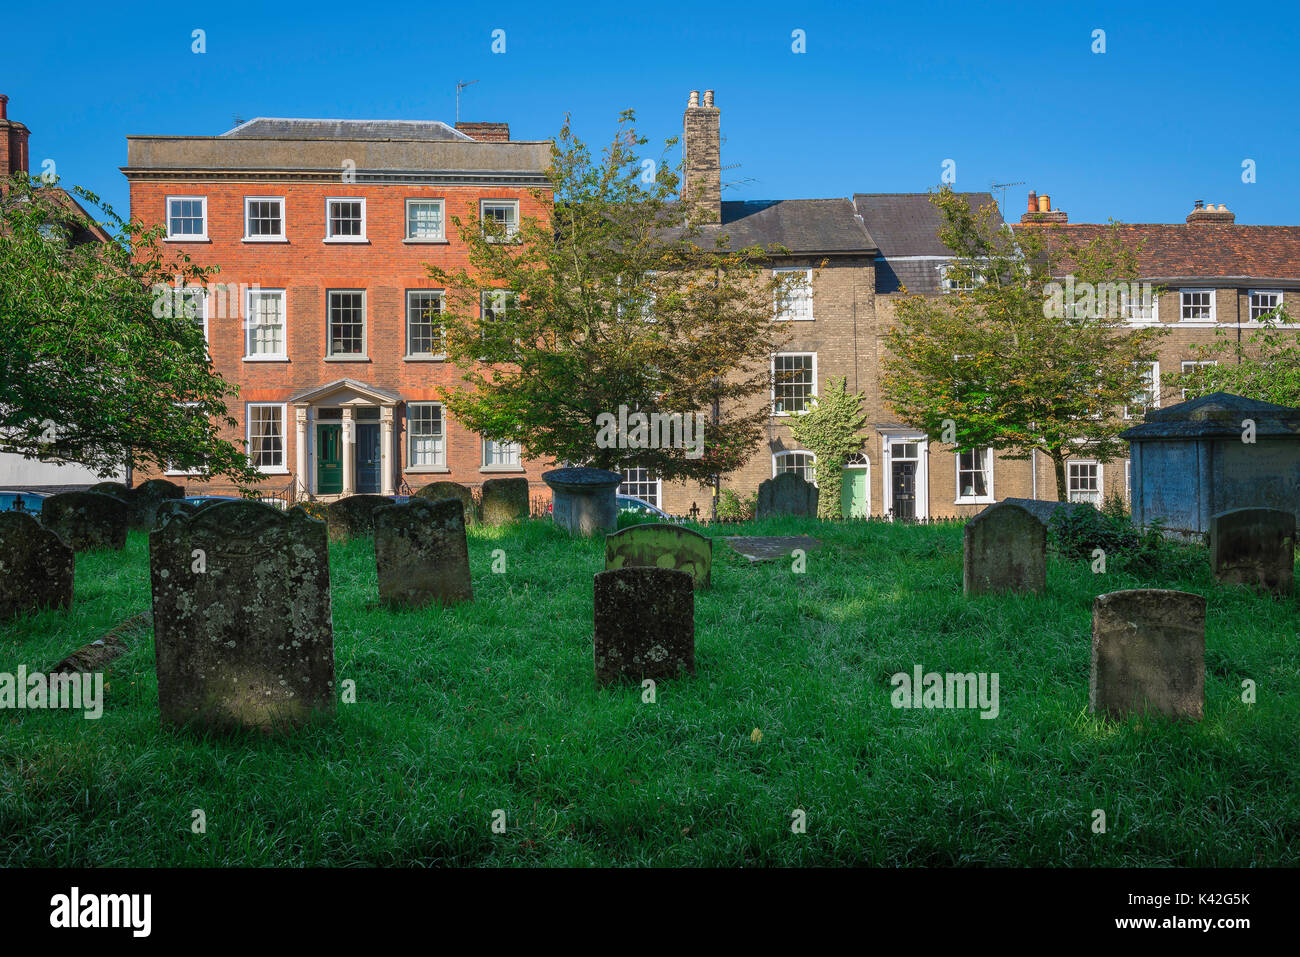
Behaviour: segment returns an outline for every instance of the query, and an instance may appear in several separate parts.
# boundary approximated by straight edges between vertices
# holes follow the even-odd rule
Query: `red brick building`
[[[133,217],[167,226],[167,244],[199,264],[221,267],[206,289],[185,291],[199,310],[215,368],[241,391],[232,410],[254,465],[266,476],[266,488],[283,487],[298,498],[369,492],[385,494],[443,479],[474,486],[497,474],[527,476],[541,494],[544,463],[523,461],[516,445],[473,433],[452,419],[438,400],[440,388],[460,378],[441,353],[437,318],[446,292],[430,281],[427,265],[465,266],[468,253],[450,219],[474,212],[511,226],[543,211],[532,191],[547,188],[548,141],[511,142],[507,124],[481,123],[452,128],[440,122],[318,120],[257,118],[218,136],[128,136],[128,176]],[[202,483],[181,471],[166,476],[188,486]],[[498,300],[485,294],[483,308],[490,311]]]

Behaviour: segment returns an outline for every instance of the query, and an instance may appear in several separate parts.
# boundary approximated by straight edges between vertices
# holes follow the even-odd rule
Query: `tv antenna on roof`
[[[1007,188],[1018,185],[1025,185],[1024,181],[1019,182],[1003,183],[990,183],[990,190],[1000,190],[1001,194],[999,201],[999,211],[1005,219],[1006,214],[1005,197]]]
[[[459,108],[460,94],[463,89],[480,81],[474,80],[476,81],[458,81],[456,85],[456,123],[459,124]]]

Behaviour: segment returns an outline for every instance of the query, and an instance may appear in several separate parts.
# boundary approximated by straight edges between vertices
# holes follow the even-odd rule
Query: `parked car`
[[[237,496],[213,495],[198,495],[196,496],[186,496],[183,501],[190,504],[199,505],[217,501],[240,501],[245,500]]]
[[[17,491],[0,491],[0,511],[21,511],[34,515],[40,515],[43,500],[50,493]]]
[[[619,494],[616,499],[620,513],[633,513],[643,515],[650,521],[677,522],[678,518],[651,504],[636,497]]]

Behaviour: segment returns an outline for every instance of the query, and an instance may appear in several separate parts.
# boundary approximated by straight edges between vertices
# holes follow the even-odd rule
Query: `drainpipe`
[[[1032,498],[1037,500],[1038,483],[1037,482],[1037,467],[1036,448],[1031,450],[1031,468],[1032,490]]]

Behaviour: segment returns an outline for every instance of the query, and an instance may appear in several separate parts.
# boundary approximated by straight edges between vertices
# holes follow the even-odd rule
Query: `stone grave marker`
[[[332,542],[341,542],[356,537],[373,535],[374,529],[374,514],[376,510],[394,504],[393,499],[373,494],[357,494],[342,498],[327,505],[325,509],[329,538]]]
[[[53,530],[45,527],[34,517],[22,512],[0,512],[0,622],[31,614],[46,608],[70,608],[73,600],[74,552]]]
[[[586,536],[617,529],[619,513],[617,490],[623,480],[622,474],[608,470],[588,467],[572,467],[546,471],[542,477],[552,492],[552,521],[572,534]]]
[[[163,503],[183,500],[186,491],[179,485],[164,479],[149,479],[131,490],[131,499],[136,508],[136,527],[149,529],[156,523],[158,510]]]
[[[790,516],[817,517],[819,489],[796,472],[782,472],[774,478],[765,480],[759,485],[756,513],[757,519],[775,516]]]
[[[1250,585],[1279,594],[1289,593],[1293,588],[1296,520],[1293,512],[1268,508],[1239,508],[1212,515],[1210,535],[1210,558],[1216,580],[1222,583]]]
[[[77,552],[98,549],[123,549],[134,514],[134,507],[131,503],[107,494],[92,492],[64,492],[45,498],[42,503],[41,523],[56,533],[67,545]]]
[[[150,561],[159,702],[163,722],[216,730],[231,729],[287,730],[335,713],[333,639],[326,525],[299,509],[283,510],[253,501],[221,501],[187,514],[176,514],[150,533]]]
[[[694,588],[692,576],[687,572],[674,569],[629,566],[596,574],[594,583],[595,673],[599,685],[628,680],[659,679],[694,673]]]
[[[434,602],[445,606],[473,599],[463,507],[460,499],[448,498],[433,501],[413,496],[408,503],[389,505],[374,512],[374,539],[379,597],[390,605],[415,608]]]
[[[1044,593],[1046,583],[1046,529],[1041,520],[1021,505],[1003,502],[985,509],[966,524],[964,531],[963,588],[966,595],[992,593],[1019,592]]]
[[[189,502],[181,500],[169,500],[159,503],[156,513],[154,522],[155,526],[162,524],[174,514],[191,514],[200,507],[202,503]]]
[[[652,523],[628,527],[606,537],[606,570],[635,566],[677,569],[691,573],[695,588],[708,588],[710,583],[713,540],[692,530],[669,524]]]
[[[822,546],[820,540],[809,536],[727,536],[723,538],[732,549],[746,558],[752,563],[777,560],[787,558],[797,549],[805,552]]]
[[[1203,713],[1206,598],[1177,590],[1137,589],[1102,594],[1094,600],[1089,707],[1092,712],[1119,719],[1148,710],[1176,718],[1199,720]]]
[[[472,490],[468,487],[459,483],[448,481],[437,481],[423,487],[414,493],[416,497],[433,501],[450,498],[459,500],[462,504],[465,523],[468,527],[478,523],[477,509]]]
[[[482,522],[487,525],[500,525],[527,519],[530,513],[529,483],[526,478],[518,477],[489,479],[484,482],[481,493]]]

